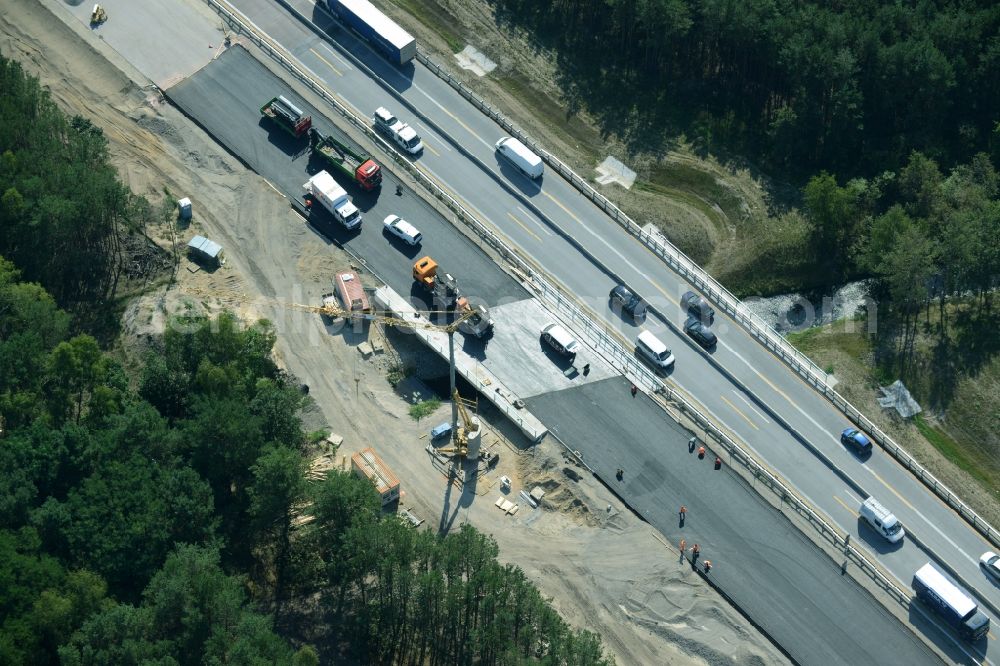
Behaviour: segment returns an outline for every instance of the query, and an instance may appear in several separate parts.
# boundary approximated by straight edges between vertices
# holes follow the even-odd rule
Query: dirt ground
[[[403,481],[403,505],[433,529],[469,522],[498,539],[502,561],[520,565],[570,623],[598,632],[622,664],[783,663],[788,660],[679,559],[675,546],[666,546],[655,531],[628,511],[585,471],[566,461],[557,445],[546,442],[531,449],[485,408],[482,416],[489,421],[485,442],[501,453],[499,466],[477,482],[474,496],[451,486],[424,448],[430,426],[447,418],[450,406],[418,423],[407,416],[408,404],[384,377],[389,367],[403,362],[426,374],[440,373],[440,363],[408,336],[374,330],[372,336],[388,341],[388,351],[365,359],[357,350],[364,336],[329,332],[317,315],[275,305],[277,297],[301,303],[322,290],[336,270],[350,265],[350,259],[305,225],[280,194],[217,145],[83,27],[66,21],[55,2],[0,0],[0,53],[18,60],[47,87],[65,112],[84,115],[105,131],[114,162],[131,188],[157,205],[167,193],[192,197],[195,218],[185,229],[168,224],[148,232],[166,248],[201,232],[226,247],[227,264],[212,272],[199,270],[182,258],[175,285],[147,295],[128,306],[124,323],[126,340],[140,342],[162,330],[172,314],[225,305],[248,319],[272,319],[279,334],[276,352],[282,365],[308,385],[317,408],[306,415],[306,429],[329,428],[344,438],[343,455],[371,444]],[[510,516],[495,508],[501,474],[512,478],[511,500],[520,502],[519,512]],[[533,509],[517,496],[537,485],[548,491],[539,509]]]

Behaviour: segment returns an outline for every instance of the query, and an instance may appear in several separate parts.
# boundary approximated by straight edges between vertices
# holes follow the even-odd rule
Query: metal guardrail
[[[525,275],[541,297],[574,323],[577,331],[582,330],[596,350],[611,358],[630,380],[678,408],[712,439],[716,446],[726,451],[731,463],[735,460],[779,498],[782,504],[787,504],[817,529],[822,536],[846,553],[868,576],[907,609],[910,602],[910,595],[899,588],[832,526],[824,520],[793,492],[679,393],[666,385],[642,363],[626,350],[602,327],[594,323],[594,316],[579,307],[574,299],[560,290],[523,259],[490,229],[413,164],[404,158],[300,68],[285,53],[283,48],[274,44],[254,27],[224,5],[226,0],[204,0],[235,32],[248,38],[370,138],[434,197],[446,205],[479,239]],[[563,446],[593,472],[579,454],[562,441]]]
[[[703,293],[753,336],[757,341],[774,354],[824,396],[852,422],[872,436],[873,440],[887,451],[994,545],[1000,548],[1000,532],[963,502],[957,495],[937,479],[876,425],[829,385],[829,375],[758,316],[747,309],[739,299],[675,246],[658,234],[650,234],[569,167],[542,147],[500,112],[418,49],[417,59],[510,134],[527,145],[568,181],[630,234],[635,237],[678,274]]]

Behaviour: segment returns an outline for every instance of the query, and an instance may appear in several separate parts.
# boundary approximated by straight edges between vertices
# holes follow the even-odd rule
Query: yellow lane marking
[[[444,112],[467,131],[481,141],[485,141],[474,132],[471,128],[455,115],[442,106],[438,105]]]
[[[424,148],[429,150],[436,156],[440,157],[440,153],[432,147],[424,140],[423,143]]]
[[[672,301],[676,304],[677,303],[665,289],[657,282],[650,279],[650,283],[664,295],[668,300]]]
[[[540,242],[542,239],[532,231],[520,220],[511,213],[509,211],[507,214],[509,218],[519,225],[522,229],[533,237]]]
[[[837,496],[833,494],[833,498],[839,503],[846,509],[856,517],[859,515],[857,511],[849,506]]]
[[[343,76],[342,72],[341,72],[331,63],[313,48],[309,48],[310,52],[314,54],[318,58],[331,68],[338,76]]]
[[[738,414],[752,427],[756,430],[760,430],[746,414],[745,414],[723,395],[720,395],[721,399],[725,402]]]
[[[574,219],[577,223],[583,224],[581,220],[575,215],[562,203],[550,194],[543,191],[542,193],[554,203],[558,206],[567,214]]]
[[[873,476],[895,495],[914,512],[919,513],[911,503],[901,494],[897,491],[869,467],[868,470]]]

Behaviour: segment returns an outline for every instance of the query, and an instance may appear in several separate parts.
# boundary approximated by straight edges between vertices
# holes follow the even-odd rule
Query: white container
[[[517,169],[530,178],[537,179],[541,177],[544,169],[542,159],[514,137],[504,137],[495,144],[496,151],[514,165]]]

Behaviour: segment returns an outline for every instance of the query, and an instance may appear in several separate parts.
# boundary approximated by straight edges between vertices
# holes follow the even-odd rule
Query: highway
[[[388,174],[379,195],[364,195],[351,188],[367,219],[358,232],[347,234],[318,210],[309,215],[309,224],[315,231],[355,252],[394,289],[421,310],[426,306],[409,273],[415,251],[387,240],[378,222],[388,212],[399,212],[419,226],[425,236],[419,252],[448,259],[462,285],[487,293],[498,330],[486,344],[463,336],[460,353],[475,359],[524,400],[533,414],[584,456],[611,488],[674,542],[684,537],[703,546],[705,555],[717,564],[712,574],[714,583],[800,664],[855,664],[866,658],[883,664],[899,659],[911,664],[933,663],[934,655],[852,579],[842,577],[836,563],[818,549],[765,500],[728,468],[716,472],[708,460],[699,460],[687,452],[688,433],[645,395],[629,398],[629,382],[598,356],[583,352],[593,367],[589,375],[567,373],[570,363],[539,342],[538,331],[552,316],[408,187],[397,197],[393,177]],[[293,201],[301,197],[301,184],[318,165],[311,163],[304,146],[259,117],[257,104],[260,91],[279,88],[310,115],[320,131],[340,134],[318,110],[299,98],[243,49],[234,47],[166,92],[169,99]],[[676,523],[676,507],[683,502],[691,509],[691,521],[682,529]],[[229,247],[230,256],[255,253],[245,240]],[[621,484],[613,479],[617,465],[629,470]],[[267,255],[240,257],[251,264],[267,260]],[[306,294],[307,301],[318,301],[318,294]]]
[[[979,571],[978,556],[991,546],[911,474],[878,450],[867,460],[861,460],[839,443],[839,432],[849,424],[837,410],[735,324],[722,317],[714,327],[721,341],[712,355],[701,352],[680,331],[679,296],[689,288],[654,255],[629,236],[565,180],[548,171],[539,187],[497,159],[492,144],[505,133],[443,81],[419,64],[401,72],[331,21],[307,0],[290,0],[290,4],[330,33],[336,45],[319,39],[280,5],[266,0],[236,0],[233,4],[266,33],[279,41],[362,117],[383,104],[419,129],[427,147],[418,163],[540,265],[630,341],[638,331],[608,309],[607,293],[619,279],[640,292],[665,318],[651,318],[644,324],[672,347],[678,361],[671,380],[696,399],[715,420],[746,443],[846,532],[861,538],[871,552],[902,582],[909,585],[913,572],[934,554],[953,568],[978,597],[1000,608],[1000,590]],[[891,550],[870,531],[859,526],[856,509],[863,493],[877,496],[927,548],[927,553],[910,540]],[[388,87],[375,79],[337,46],[361,59]]]
[[[981,597],[997,604],[1000,597],[977,569],[975,559],[986,546],[977,534],[906,472],[878,452],[864,462],[842,449],[836,436],[845,424],[840,414],[734,324],[717,323],[720,345],[712,356],[703,354],[678,333],[678,296],[688,289],[657,259],[560,178],[548,172],[540,188],[498,163],[491,145],[503,133],[437,77],[418,66],[405,77],[338,28],[332,31],[340,47],[319,39],[279,5],[261,0],[242,0],[236,5],[263,31],[287,47],[319,78],[363,116],[383,104],[419,129],[427,146],[420,164],[593,309],[628,340],[638,331],[608,310],[607,293],[619,277],[642,294],[665,316],[645,323],[673,348],[678,362],[671,380],[694,397],[715,420],[745,441],[801,493],[851,534],[859,535],[888,569],[905,584],[928,556],[909,541],[892,552],[866,530],[859,529],[855,509],[860,490],[873,493],[898,514],[910,532],[950,563]],[[470,292],[490,302],[519,298],[518,292],[495,294],[498,284],[469,282]],[[388,261],[385,246],[351,239],[337,239],[358,245],[358,250],[380,266]],[[389,85],[391,92],[357,66],[340,46],[364,58]],[[463,265],[454,272],[476,275],[479,268],[467,258],[476,253],[456,252]],[[247,84],[256,102],[251,111],[273,93]],[[291,193],[301,175],[290,171],[284,188]],[[681,489],[684,482],[666,475],[658,482]],[[559,410],[536,399],[537,408],[554,414]],[[649,491],[650,479],[626,492]],[[604,441],[618,441],[605,430],[595,429]],[[615,422],[627,422],[640,417],[623,413]],[[303,0],[296,0],[310,16],[313,8]],[[667,521],[654,516],[666,533],[670,533]],[[371,203],[376,225],[382,212]],[[270,153],[260,152],[259,162],[268,162]],[[628,448],[631,438],[621,438],[619,446]],[[218,93],[207,88],[202,94],[209,97]],[[574,430],[563,424],[563,437]],[[688,486],[688,494],[697,493],[697,486]],[[558,398],[574,404],[568,394]],[[636,458],[639,467],[649,457]],[[313,18],[325,25],[322,14]],[[740,521],[729,523],[737,531]]]

